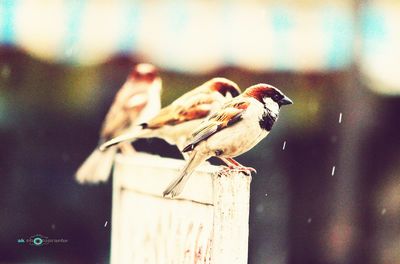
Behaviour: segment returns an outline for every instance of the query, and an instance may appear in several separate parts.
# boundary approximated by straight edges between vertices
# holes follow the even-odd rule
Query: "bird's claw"
[[[257,173],[256,169],[255,169],[251,167],[247,167],[241,166],[243,167],[236,167],[235,170],[237,170],[239,172],[243,172],[245,175],[250,176],[251,176],[252,171],[253,173]]]
[[[232,166],[222,166],[222,167],[221,171],[224,172],[229,172],[233,170],[235,168]]]
[[[252,168],[253,167],[237,166],[223,166],[223,171],[233,171],[242,172],[246,175],[250,177],[252,172],[257,173],[256,169]]]

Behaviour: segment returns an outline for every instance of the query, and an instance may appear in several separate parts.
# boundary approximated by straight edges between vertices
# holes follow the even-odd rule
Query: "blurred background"
[[[150,62],[159,67],[164,86],[162,101],[164,106],[183,93],[215,76],[230,78],[244,88],[258,82],[269,83],[283,90],[296,103],[281,112],[280,119],[271,134],[254,149],[240,157],[239,161],[258,170],[252,181],[250,223],[249,264],[333,263],[396,264],[400,263],[400,42],[400,2],[395,0],[287,1],[199,1],[169,0],[165,1],[123,0],[114,1],[20,0],[0,0],[0,263],[109,263],[111,200],[111,183],[95,186],[78,186],[73,177],[75,170],[96,145],[99,128],[116,92],[124,81],[131,67],[138,62]],[[19,238],[27,238],[37,234],[53,238],[67,239],[68,243],[37,247],[16,243]],[[139,143],[167,156],[177,156],[172,147],[160,141],[152,140]]]

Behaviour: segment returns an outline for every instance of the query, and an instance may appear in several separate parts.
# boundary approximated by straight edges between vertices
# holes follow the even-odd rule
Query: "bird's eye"
[[[274,94],[272,98],[273,100],[277,102],[278,101],[281,99],[279,94]]]

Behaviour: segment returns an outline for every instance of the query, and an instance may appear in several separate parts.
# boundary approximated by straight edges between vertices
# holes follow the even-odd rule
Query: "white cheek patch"
[[[280,113],[279,112],[279,105],[269,97],[265,97],[263,100],[266,107],[267,108],[272,112],[276,114]]]

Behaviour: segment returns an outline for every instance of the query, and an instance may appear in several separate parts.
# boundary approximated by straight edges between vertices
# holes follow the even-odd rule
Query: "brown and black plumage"
[[[155,137],[163,139],[169,143],[177,146],[181,150],[194,129],[208,116],[215,110],[225,103],[227,99],[234,97],[240,94],[240,88],[233,82],[224,78],[214,78],[186,93],[161,110],[156,116],[139,126],[134,130],[117,137],[100,146],[100,150],[104,151],[117,144],[128,141],[133,141],[139,138],[148,138]]]
[[[126,81],[117,93],[111,106],[104,120],[100,131],[99,144],[101,144],[112,138],[122,134],[132,127],[149,119],[158,113],[161,107],[160,96],[162,85],[156,69],[153,65],[147,64],[138,64],[133,68]],[[121,144],[119,147],[102,152],[96,148],[87,158],[77,171],[75,176],[77,181],[81,183],[96,183],[104,181],[108,179],[113,163],[115,154],[119,149],[123,152],[133,154],[134,150],[130,144]]]

